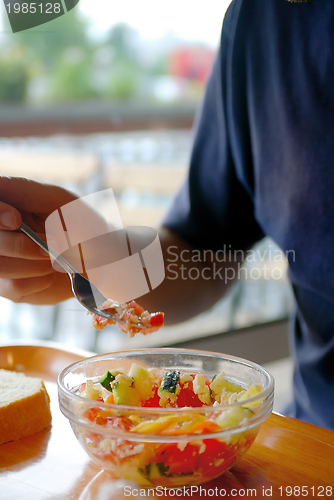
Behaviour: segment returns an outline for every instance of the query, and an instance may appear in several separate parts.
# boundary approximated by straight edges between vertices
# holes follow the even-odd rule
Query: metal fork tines
[[[117,316],[103,309],[102,305],[107,299],[93,284],[78,272],[72,265],[41,238],[28,226],[23,221],[20,227],[21,231],[34,241],[34,242],[54,259],[65,271],[69,275],[72,291],[77,300],[88,310],[93,313],[116,322],[126,324],[127,322],[117,318]],[[130,323],[131,326],[138,328],[146,328],[139,323]]]

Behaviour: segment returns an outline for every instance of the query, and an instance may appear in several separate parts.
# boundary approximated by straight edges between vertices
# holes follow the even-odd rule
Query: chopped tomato
[[[138,315],[138,316],[142,314],[144,312],[144,308],[142,307],[134,301],[133,301],[126,303],[126,309],[130,309],[130,308],[134,309],[134,314]],[[132,311],[131,314],[133,314]]]
[[[202,474],[205,475],[207,474],[212,476],[214,466],[218,475],[220,470],[225,470],[231,466],[235,461],[237,457],[234,450],[227,444],[216,439],[206,439],[202,441],[205,446],[204,452],[198,455],[198,461],[196,467],[200,469]]]
[[[90,421],[94,421],[99,413],[101,411],[97,408],[92,408],[83,413],[83,417],[89,419]]]
[[[169,467],[168,474],[181,474],[192,473],[196,470],[200,470],[203,475],[212,475],[213,471],[219,473],[232,465],[237,458],[234,450],[229,447],[226,443],[221,442],[216,439],[206,439],[195,444],[187,443],[183,451],[176,445],[161,445],[157,450],[154,462],[162,462],[167,467]]]
[[[153,313],[150,318],[150,325],[155,327],[159,327],[163,326],[164,322],[164,314],[160,312],[158,313]]]
[[[102,317],[96,314],[93,315],[92,326],[96,329],[100,330],[109,324],[117,324],[120,330],[132,336],[139,332],[145,335],[153,333],[163,326],[164,320],[164,314],[160,312],[156,313],[150,314],[142,307],[134,301],[131,301],[120,305],[118,302],[108,300],[103,305],[103,307],[106,311],[110,311],[115,317],[115,321]],[[145,328],[139,327],[141,328],[136,327],[137,320],[133,316],[137,317],[139,321]],[[146,315],[142,316],[145,311]]]
[[[206,439],[195,444],[187,443],[183,451],[176,445],[161,445],[156,452],[155,462],[162,462],[167,467],[169,467],[168,474],[183,474],[192,473],[199,469],[203,475],[212,475],[213,471],[218,474],[233,464],[237,458],[235,452],[225,443],[221,442],[216,439]]]
[[[106,325],[111,324],[115,324],[115,322],[111,320],[101,316],[94,314],[93,316],[93,320],[92,324],[93,328],[98,329],[96,330],[103,329]]]
[[[194,393],[192,388],[186,388],[182,385],[181,388],[177,401],[177,407],[201,407],[204,405],[202,401],[200,401],[199,397]]]
[[[148,407],[159,408],[159,404],[160,398],[158,394],[158,389],[156,386],[153,390],[153,396],[142,403],[143,408],[144,407]]]
[[[157,451],[156,456],[154,460],[156,462],[163,462],[166,467],[169,467],[168,474],[182,474],[193,473],[195,468],[199,447],[192,444],[187,443],[185,448],[181,451],[176,444],[170,445],[162,445]]]

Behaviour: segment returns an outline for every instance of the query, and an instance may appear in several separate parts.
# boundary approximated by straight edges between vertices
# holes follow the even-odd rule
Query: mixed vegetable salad
[[[103,309],[112,313],[115,317],[115,321],[93,313],[92,326],[94,329],[101,330],[109,324],[117,324],[120,330],[132,337],[139,332],[145,335],[150,334],[160,329],[164,323],[164,313],[160,312],[150,313],[134,301],[121,304],[118,302],[108,298],[102,305]]]
[[[95,432],[84,430],[74,430],[85,448],[103,468],[111,472],[114,477],[135,480],[139,485],[175,487],[189,484],[194,485],[203,483],[217,477],[236,463],[252,444],[258,431],[258,426],[246,425],[259,413],[262,401],[260,396],[252,402],[247,400],[262,393],[263,387],[259,384],[254,384],[248,387],[243,386],[225,376],[223,372],[211,378],[199,373],[189,373],[174,369],[148,368],[133,362],[127,373],[123,368],[107,370],[98,381],[88,380],[80,386],[79,393],[82,397],[95,400],[97,405],[85,411],[82,416],[93,424]],[[166,412],[162,417],[158,410],[163,408],[175,408],[179,410]],[[236,428],[241,430],[233,432],[228,432],[222,437],[222,430]],[[119,431],[119,437],[103,431],[105,429]],[[151,408],[152,412],[142,411],[134,407]],[[111,404],[110,410],[105,405],[98,407],[98,402]],[[116,405],[130,405],[134,410],[120,406],[118,410]]]

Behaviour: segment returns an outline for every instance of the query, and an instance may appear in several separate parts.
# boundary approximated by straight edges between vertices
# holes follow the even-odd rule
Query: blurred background
[[[64,186],[81,195],[113,187],[124,225],[157,225],[186,176],[192,140],[192,124],[217,50],[222,21],[230,0],[206,0],[205,5],[187,0],[170,0],[166,5],[150,0],[124,0],[120,2],[81,0],[76,8],[47,24],[14,34],[10,30],[4,5],[0,5],[0,175],[21,176]],[[74,299],[60,305],[39,307],[13,303],[0,298],[0,341],[39,339],[53,340],[97,352],[102,352],[131,347],[182,346],[226,352],[269,364],[281,382],[277,406],[289,396],[291,367],[288,360],[287,319],[293,307],[292,295],[286,277],[287,267],[285,259],[273,242],[266,238],[257,246],[254,260],[246,263],[244,276],[213,309],[185,323],[167,328],[151,336],[129,339],[112,326],[99,333],[90,328],[90,319]],[[100,211],[108,214],[108,202],[102,199]],[[269,277],[262,271],[265,265],[271,270]]]

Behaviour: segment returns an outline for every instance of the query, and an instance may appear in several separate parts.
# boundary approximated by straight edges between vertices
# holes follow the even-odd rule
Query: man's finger
[[[33,260],[17,259],[9,257],[0,257],[0,278],[9,279],[16,279],[36,277],[44,276],[55,272],[52,266],[50,261],[43,260],[37,261],[38,260]]]
[[[18,229],[21,223],[21,216],[17,209],[12,206],[0,201],[0,230],[14,230]]]
[[[13,177],[6,177],[0,176],[0,200],[18,209],[19,210],[39,214],[49,214],[61,206],[66,204],[77,198],[67,191],[60,187],[41,183],[23,178]]]
[[[18,279],[0,279],[0,295],[16,303],[25,302],[30,303],[29,297],[31,294],[35,294],[45,290],[51,286],[55,279],[55,273],[36,278]]]
[[[67,299],[73,297],[69,280],[67,275],[55,272],[55,273],[36,278],[16,279],[0,279],[0,295],[9,299],[17,303],[27,303],[40,305],[45,304],[55,304]]]
[[[45,260],[49,259],[49,255],[45,252],[35,243],[27,236],[20,231],[0,231],[0,256],[16,258],[20,259]],[[38,235],[44,239],[42,234]]]

